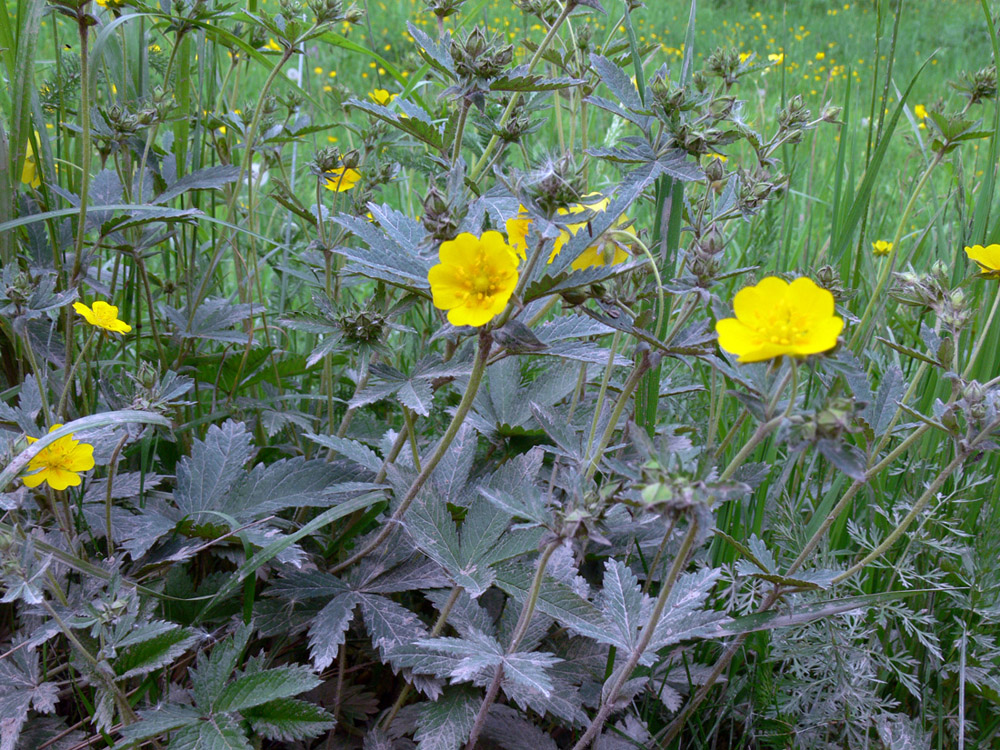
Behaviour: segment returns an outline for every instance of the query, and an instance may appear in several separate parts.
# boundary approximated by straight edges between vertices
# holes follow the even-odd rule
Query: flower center
[[[784,346],[799,344],[809,332],[786,305],[779,305],[769,314],[763,314],[758,332],[762,338],[772,344]]]
[[[457,269],[458,276],[462,286],[465,290],[467,302],[477,302],[482,303],[487,301],[489,297],[496,295],[500,285],[501,275],[481,256],[468,268],[461,268]]]

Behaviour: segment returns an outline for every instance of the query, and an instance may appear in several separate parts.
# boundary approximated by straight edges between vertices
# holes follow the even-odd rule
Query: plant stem
[[[997,289],[995,293],[994,298],[987,320],[981,330],[965,369],[962,374],[963,379],[968,379],[980,354],[988,333],[990,332],[993,321],[1000,305],[1000,285],[997,285]]]
[[[690,525],[668,575],[661,588],[647,623],[643,626],[640,638],[628,660],[619,673],[617,678],[598,712],[579,741],[573,746],[572,750],[585,750],[593,741],[613,709],[619,693],[629,678],[652,639],[670,594],[681,571],[685,566],[696,537],[699,526],[696,517],[690,516]]]
[[[757,446],[771,434],[788,416],[794,406],[797,388],[797,363],[792,359],[790,373],[778,388],[773,399],[770,410],[774,408],[787,383],[791,381],[791,393],[787,407],[782,414],[760,425],[748,441],[725,469],[720,476],[720,481],[727,481],[745,461]]]
[[[455,585],[452,589],[448,599],[445,603],[428,637],[433,638],[438,636],[443,631],[448,617],[463,589],[460,585]],[[397,699],[382,723],[382,730],[387,731],[401,708],[404,704],[411,691],[411,685],[407,682],[402,689]]]
[[[362,559],[375,549],[392,533],[423,486],[452,443],[470,410],[484,373],[492,344],[492,338],[488,332],[481,330],[479,336],[479,348],[466,390],[446,431],[436,446],[435,450],[411,485],[394,513],[382,526],[375,538],[352,556],[332,568],[330,573],[335,575]]]
[[[652,366],[651,359],[648,352],[644,352],[640,361],[635,367],[624,385],[614,408],[610,419],[600,439],[599,443],[595,446],[585,473],[586,480],[591,479],[596,471],[602,454],[609,443],[626,404],[638,385],[642,377]],[[658,361],[660,355],[655,355]]]
[[[544,549],[539,559],[531,588],[520,615],[506,653],[511,654],[516,651],[528,629],[538,599],[546,568],[551,556],[559,545],[559,540],[553,540]],[[465,750],[473,750],[487,719],[489,709],[495,701],[502,683],[503,673],[503,666],[498,664],[494,678],[489,687],[479,710]]]
[[[556,35],[563,22],[567,19],[576,4],[573,0],[566,0],[564,7],[550,28],[529,62],[527,74],[531,73]],[[473,182],[482,172],[501,139],[498,135],[493,135],[487,145],[483,153],[469,172],[468,179]],[[500,131],[510,118],[520,99],[520,94],[515,91],[496,126],[496,130]]]
[[[89,28],[82,15],[79,19],[80,57],[80,138],[82,153],[81,162],[81,183],[79,201],[79,209],[74,262],[68,284],[72,289],[82,268],[83,247],[89,196],[91,159],[91,134],[89,82],[89,59],[88,52]],[[67,338],[67,346],[71,342]],[[72,322],[72,316],[67,319]]]
[[[934,169],[941,161],[943,157],[943,151],[939,151],[923,173],[909,199],[900,218],[892,243],[892,249],[882,265],[876,286],[849,343],[849,348],[854,349],[855,345],[859,343],[863,344],[867,334],[867,327],[876,306],[892,269],[906,223],[918,197]]]

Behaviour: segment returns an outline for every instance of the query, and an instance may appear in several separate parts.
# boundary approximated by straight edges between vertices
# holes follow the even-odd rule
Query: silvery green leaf
[[[134,747],[140,742],[157,737],[167,732],[176,730],[195,725],[201,721],[200,713],[194,707],[171,703],[163,703],[155,708],[138,711],[138,722],[123,726],[120,730],[123,739],[115,746],[115,750],[123,750]]]
[[[655,652],[665,646],[689,639],[712,637],[717,637],[720,626],[728,622],[729,618],[722,612],[702,609],[722,570],[706,568],[697,572],[683,575],[679,577],[667,599],[663,614],[656,626],[652,639],[641,663],[651,664],[656,659]]]
[[[466,637],[474,630],[490,635],[495,635],[495,628],[492,618],[484,607],[477,601],[471,598],[466,591],[461,590],[448,615],[447,621],[461,636]],[[451,593],[443,589],[431,591],[425,592],[425,596],[432,602],[437,610],[442,611]]]
[[[194,440],[191,456],[182,458],[177,466],[177,485],[175,493],[175,501],[181,512],[187,514],[220,507],[220,502],[230,492],[233,477],[242,475],[244,467],[253,456],[252,437],[243,424],[229,419],[222,426],[210,425],[204,440]]]
[[[345,641],[346,633],[354,614],[354,610],[361,600],[361,596],[353,592],[346,592],[333,597],[314,618],[309,629],[310,656],[315,670],[319,673],[331,665],[337,657],[340,647]]]
[[[4,660],[0,660],[0,721],[0,746],[5,750],[14,748],[28,715],[30,709],[44,713],[54,713],[58,695],[58,685],[43,680],[39,666],[39,651],[29,648],[18,648],[9,652]]]
[[[483,737],[497,744],[505,750],[558,750],[558,746],[552,738],[538,727],[520,715],[515,709],[503,704],[494,704],[490,709],[486,724],[483,731]]]
[[[597,73],[600,80],[615,96],[624,106],[634,111],[641,111],[645,109],[635,86],[630,79],[615,63],[603,56],[595,53],[590,53],[590,64]]]
[[[376,473],[381,470],[383,462],[374,451],[357,441],[332,435],[319,435],[311,433],[306,433],[306,437],[316,443],[339,453],[365,468]]]
[[[414,737],[417,743],[417,750],[456,750],[467,741],[472,730],[481,700],[479,692],[469,687],[448,687],[437,701],[420,704],[417,721],[417,730]]]
[[[93,178],[89,192],[89,205],[93,207],[120,204],[122,200],[122,186],[116,170],[104,169]],[[111,216],[112,212],[108,211],[90,210],[86,218],[86,226],[88,230],[100,226]]]
[[[463,491],[468,481],[475,457],[477,442],[477,433],[469,426],[463,423],[449,448],[430,477],[430,481],[436,493],[445,500],[454,504],[464,506],[470,502]]]
[[[553,683],[546,670],[559,661],[559,658],[550,653],[533,651],[507,654],[502,659],[504,671],[504,678],[528,691],[537,691],[547,698],[551,697],[553,689]]]
[[[234,304],[225,298],[211,298],[203,301],[195,310],[192,317],[187,309],[176,309],[168,305],[162,305],[161,310],[174,327],[173,334],[182,339],[201,339],[246,345],[248,338],[246,332],[234,329],[237,325],[262,312],[263,308],[249,304]]]
[[[548,615],[575,632],[602,641],[606,639],[605,625],[600,612],[592,603],[581,597],[565,584],[546,578],[542,583],[536,607],[538,611]],[[526,600],[533,576],[533,569],[521,563],[505,563],[497,566],[495,584],[521,604]]]
[[[862,418],[870,425],[876,437],[880,437],[884,434],[898,409],[897,404],[902,401],[905,389],[905,380],[902,372],[898,366],[892,365],[883,374],[874,397],[861,414]]]
[[[648,618],[649,607],[648,602],[644,602],[642,593],[636,577],[631,570],[618,560],[610,559],[605,562],[605,569],[601,591],[596,602],[600,608],[608,626],[608,642],[628,652],[635,649],[639,628]]]
[[[426,636],[427,630],[421,620],[412,612],[401,605],[386,597],[366,594],[361,597],[360,603],[363,620],[371,638],[372,646],[378,649],[383,659],[391,661],[392,650],[399,645],[412,642]]]
[[[240,168],[233,165],[221,165],[217,166],[206,167],[186,175],[172,184],[151,202],[158,204],[165,203],[190,190],[211,189],[217,189],[236,181],[239,176]]]
[[[385,732],[377,728],[366,733],[363,742],[363,750],[394,750],[392,740]]]

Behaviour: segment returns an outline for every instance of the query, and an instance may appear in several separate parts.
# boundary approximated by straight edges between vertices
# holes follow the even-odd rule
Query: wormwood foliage
[[[253,0],[249,3],[23,0],[0,13],[4,71],[0,173],[0,750],[81,749],[617,750],[630,747],[867,748],[994,747],[1000,734],[1000,606],[998,444],[1000,433],[1000,231],[995,188],[1000,138],[995,17],[986,1],[951,58],[910,68],[921,1],[738,11],[735,4],[576,0],[370,2]],[[856,69],[831,35],[869,40]],[[807,23],[840,15],[816,50]],[[724,27],[747,45],[705,46]]]

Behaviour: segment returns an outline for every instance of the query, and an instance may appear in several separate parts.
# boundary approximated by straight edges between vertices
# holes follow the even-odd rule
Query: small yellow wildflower
[[[845,322],[834,313],[834,296],[807,277],[800,277],[789,283],[777,277],[766,277],[755,286],[745,287],[736,294],[733,303],[736,317],[719,320],[716,325],[720,347],[727,352],[738,355],[739,362],[748,363],[768,360],[785,355],[800,357],[827,351],[835,347]]]
[[[371,92],[369,92],[368,97],[374,102],[382,106],[386,106],[392,102],[398,95],[394,93],[390,93],[387,89],[376,89]]]
[[[75,440],[72,434],[59,439],[39,452],[34,458],[29,461],[28,468],[32,473],[22,478],[26,487],[33,488],[46,481],[53,490],[64,490],[70,486],[77,486],[81,484],[80,472],[88,471],[94,467],[93,446]],[[54,424],[48,432],[56,431],[63,424]],[[37,438],[27,437],[29,443],[37,443]]]
[[[768,55],[768,61],[774,64],[779,64],[783,63],[785,56],[783,52],[775,54],[773,53]]]
[[[282,49],[280,45],[271,37],[268,42],[264,47],[265,50],[274,51],[280,52]]]
[[[453,240],[442,242],[439,251],[440,263],[429,269],[428,276],[435,307],[448,311],[448,320],[453,325],[483,326],[504,310],[516,286],[518,279],[518,258],[499,232],[487,231],[480,238],[470,233],[461,233]]]
[[[824,52],[820,51],[815,54],[815,60],[820,61],[824,60],[826,56]]]
[[[118,307],[109,304],[101,300],[96,300],[90,308],[81,302],[75,302],[72,307],[79,314],[91,325],[116,333],[129,333],[132,329],[130,325],[118,319]]]
[[[320,66],[315,66],[313,70],[315,75],[323,75],[324,71],[324,69]]]
[[[893,250],[893,243],[883,240],[879,240],[872,243],[873,253],[878,256],[888,255]]]
[[[361,178],[360,173],[351,168],[340,167],[326,172],[325,185],[326,189],[340,193],[347,191],[353,188]]]
[[[970,247],[965,247],[964,249],[968,257],[979,265],[982,274],[991,278],[1000,278],[1000,244],[991,244],[985,247],[977,244]]]
[[[27,184],[34,188],[38,188],[42,184],[31,139],[26,142],[26,150],[24,162],[22,170],[21,181],[23,184]]]
[[[917,104],[914,108],[914,114],[917,118],[922,120],[926,118],[928,114],[926,109],[923,104]]]

